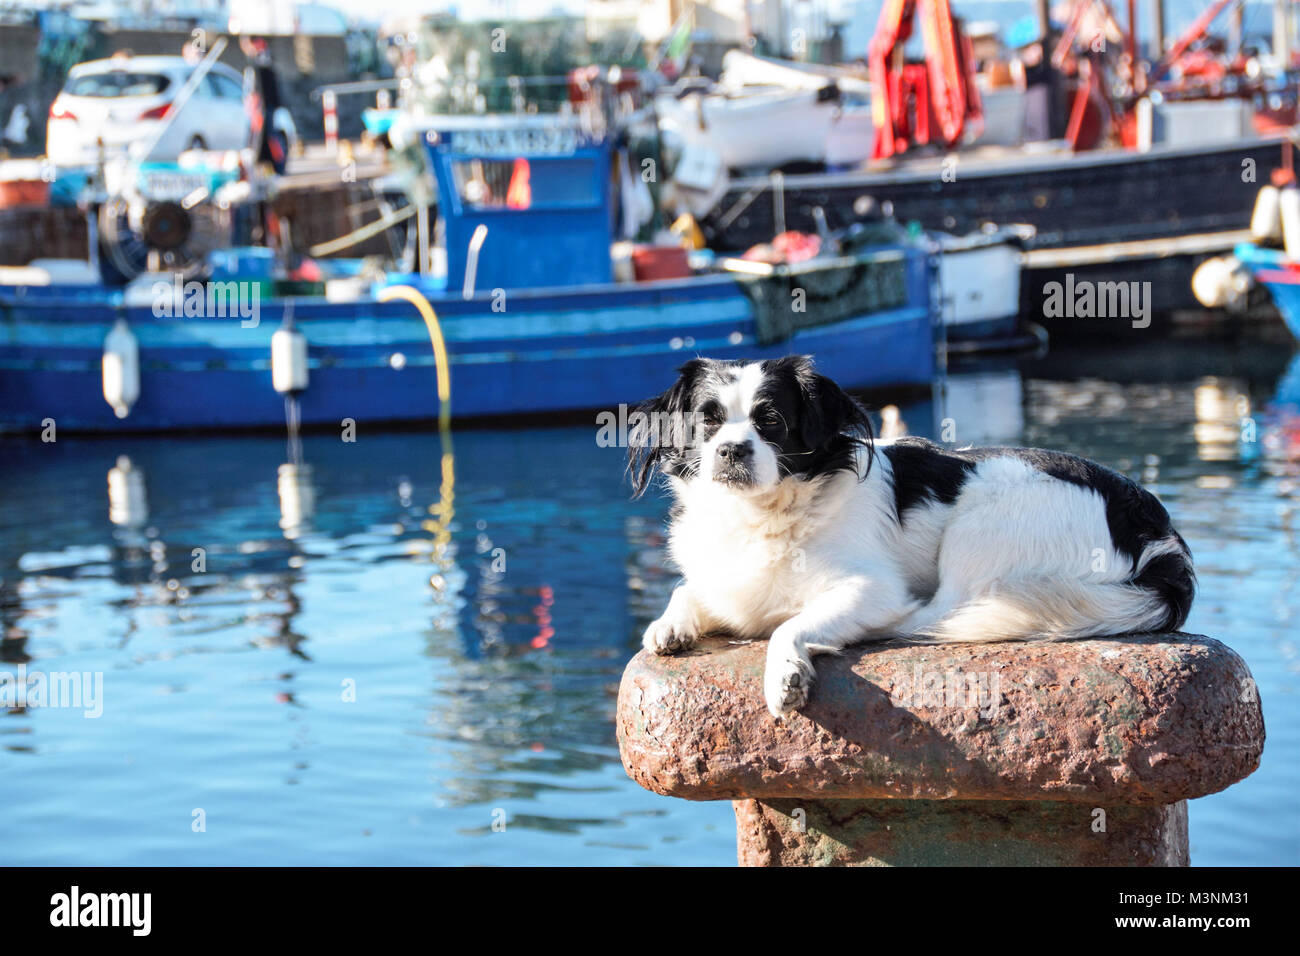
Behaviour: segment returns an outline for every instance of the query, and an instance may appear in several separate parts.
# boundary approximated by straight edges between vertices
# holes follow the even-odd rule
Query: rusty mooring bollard
[[[870,644],[816,659],[818,678],[811,701],[801,713],[779,724],[767,713],[761,686],[767,642],[739,643],[711,637],[691,651],[671,658],[638,652],[624,672],[618,700],[618,737],[624,767],[634,780],[654,792],[692,800],[734,800],[740,865],[1188,865],[1187,800],[1222,790],[1257,769],[1265,739],[1256,686],[1244,661],[1221,642],[1200,636],[1172,634],[1056,643],[949,645]]]

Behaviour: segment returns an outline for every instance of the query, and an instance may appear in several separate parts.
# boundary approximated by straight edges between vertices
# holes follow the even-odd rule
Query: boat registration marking
[[[562,155],[572,154],[579,148],[578,130],[565,127],[549,128],[521,128],[462,130],[452,132],[450,136],[450,148],[453,153],[481,156]]]
[[[189,174],[177,172],[164,172],[153,171],[143,174],[143,192],[152,200],[180,200],[199,190],[206,190],[208,186],[207,178],[199,174]]]

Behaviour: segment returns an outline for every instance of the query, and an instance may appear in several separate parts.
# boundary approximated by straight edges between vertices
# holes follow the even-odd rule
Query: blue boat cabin
[[[611,150],[609,140],[587,134],[578,117],[511,115],[507,116],[439,117],[436,128],[425,132],[425,141],[435,172],[446,247],[448,288],[461,288],[472,258],[471,242],[479,225],[488,229],[474,268],[474,287],[480,290],[598,285],[612,282]]]

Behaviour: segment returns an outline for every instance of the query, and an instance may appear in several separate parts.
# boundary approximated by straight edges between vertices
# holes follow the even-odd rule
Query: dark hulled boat
[[[1021,296],[1023,314],[1042,315],[1043,285],[1065,277],[1152,281],[1152,300],[1160,313],[1195,307],[1189,279],[1199,261],[1229,251],[1245,237],[1258,187],[1283,160],[1283,137],[1187,147],[1154,147],[1145,153],[1116,149],[1077,154],[995,150],[959,155],[955,165],[942,159],[910,159],[879,170],[784,176],[777,185],[770,176],[736,180],[703,225],[712,245],[718,248],[744,248],[774,233],[780,202],[788,229],[815,230],[818,207],[833,226],[853,219],[860,197],[891,203],[899,221],[917,220],[926,228],[960,233],[975,230],[988,223],[1027,223],[1037,231],[1027,241]]]

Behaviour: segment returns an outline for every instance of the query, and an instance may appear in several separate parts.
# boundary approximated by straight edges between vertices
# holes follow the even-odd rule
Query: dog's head
[[[816,373],[808,355],[752,363],[693,359],[680,368],[678,380],[664,393],[639,405],[631,418],[629,469],[635,493],[641,495],[657,470],[682,480],[716,482],[740,494],[762,493],[787,479],[808,480],[838,471],[858,468],[860,448],[865,450],[864,478],[872,460],[871,426],[865,410],[829,378]]]

